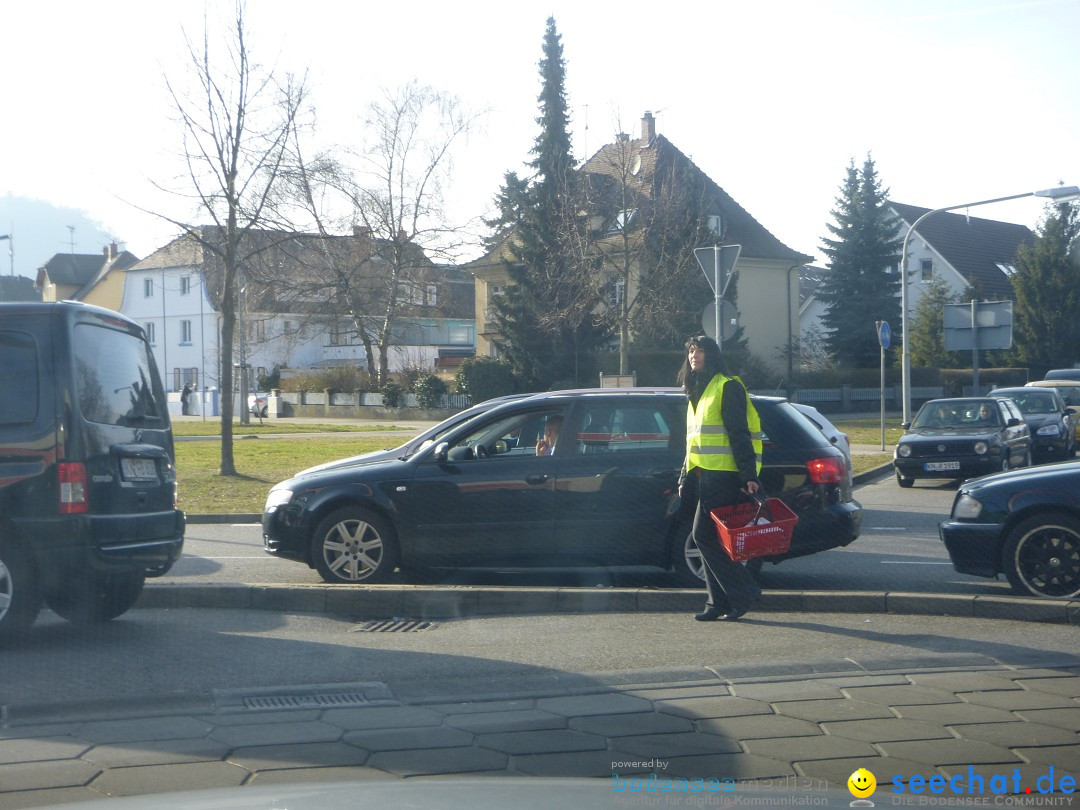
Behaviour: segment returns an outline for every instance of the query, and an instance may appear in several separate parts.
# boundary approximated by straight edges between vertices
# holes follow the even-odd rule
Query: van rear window
[[[81,412],[87,420],[104,424],[137,425],[159,422],[167,411],[160,397],[160,384],[155,384],[155,375],[146,342],[134,334],[92,324],[76,324],[74,346],[76,372],[76,384]]]
[[[39,365],[37,348],[31,336],[26,332],[0,330],[0,425],[24,424],[33,422],[37,415],[39,400]]]

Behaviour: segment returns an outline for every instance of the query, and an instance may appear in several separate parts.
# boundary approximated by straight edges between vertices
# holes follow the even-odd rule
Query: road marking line
[[[879,527],[873,526],[868,528],[871,531],[903,531],[907,530],[906,527]]]
[[[883,564],[897,564],[920,565],[952,565],[952,562],[924,561],[910,561],[888,560],[886,561],[879,561]]]

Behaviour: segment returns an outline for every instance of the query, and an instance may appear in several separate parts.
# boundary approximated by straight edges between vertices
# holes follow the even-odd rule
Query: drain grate
[[[366,705],[370,702],[362,693],[340,693],[336,694],[286,694],[244,697],[243,702],[244,709],[255,710],[274,710],[304,708],[333,708]]]
[[[435,628],[437,624],[431,621],[398,619],[378,620],[369,621],[354,628],[350,632],[380,633],[393,632],[418,632]]]

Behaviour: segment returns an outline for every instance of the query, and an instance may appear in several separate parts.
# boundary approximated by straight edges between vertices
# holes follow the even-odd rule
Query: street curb
[[[416,620],[451,619],[521,615],[558,615],[608,613],[693,613],[701,608],[702,591],[691,589],[611,588],[595,589],[498,586],[349,585],[148,584],[138,602],[137,608],[206,608],[261,610],[314,613],[370,619],[408,618]],[[967,618],[994,618],[1080,626],[1080,601],[1058,601],[1016,596],[929,594],[853,591],[766,591],[762,602],[753,608],[753,614],[801,612],[877,615],[924,615]]]

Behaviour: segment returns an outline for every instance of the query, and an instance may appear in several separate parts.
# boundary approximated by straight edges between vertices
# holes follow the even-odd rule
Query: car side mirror
[[[903,430],[907,431],[908,430],[909,430],[911,426],[911,422],[903,422],[901,426]]]
[[[433,458],[437,463],[442,464],[446,462],[448,457],[449,446],[447,442],[440,442],[435,448],[433,454]]]
[[[1008,419],[1007,423],[1006,423],[1008,427],[1013,427],[1021,424],[1021,420],[1014,417]]]
[[[1077,408],[1073,407],[1065,407],[1065,413],[1074,415],[1080,412]]]
[[[509,445],[504,439],[500,439],[495,442],[494,449],[495,454],[506,454],[509,450]]]

